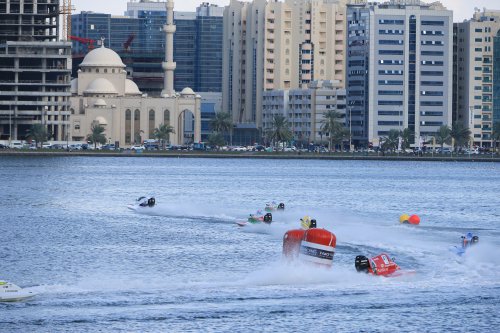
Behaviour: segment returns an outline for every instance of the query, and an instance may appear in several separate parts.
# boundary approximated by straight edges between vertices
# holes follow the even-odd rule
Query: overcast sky
[[[462,21],[467,18],[471,17],[475,6],[481,9],[484,7],[491,9],[500,9],[500,0],[442,0],[441,2],[449,9],[454,10],[454,21]],[[74,14],[83,11],[90,11],[123,15],[127,5],[128,0],[72,0],[72,3],[75,8]],[[229,5],[229,0],[175,0],[175,11],[192,11],[204,1],[221,6]],[[432,0],[425,2],[434,2]]]

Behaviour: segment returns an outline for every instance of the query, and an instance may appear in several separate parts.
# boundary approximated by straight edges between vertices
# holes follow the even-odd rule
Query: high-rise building
[[[141,2],[128,2],[126,16],[114,16],[107,14],[84,12],[72,16],[72,30],[75,37],[84,39],[79,41],[73,40],[73,56],[80,61],[76,61],[73,67],[75,76],[79,64],[88,49],[88,39],[93,40],[96,46],[103,37],[105,45],[117,52],[127,66],[127,71],[142,91],[151,95],[160,95],[163,85],[163,72],[161,67],[165,46],[165,38],[162,28],[166,21],[165,2],[139,1]],[[197,8],[196,12],[174,12],[174,21],[177,28],[174,38],[174,57],[176,64],[174,87],[176,91],[181,91],[184,87],[189,87],[198,92],[206,91],[213,92],[221,92],[222,86],[222,22],[223,8],[204,2]]]
[[[65,139],[67,135],[70,115],[69,108],[71,61],[71,43],[58,41],[58,32],[59,2],[47,0],[19,0],[15,1],[0,1],[0,135],[2,139],[13,139],[18,140],[25,139],[29,128],[37,122],[46,125],[53,138],[57,140]]]
[[[494,118],[494,95],[495,79],[500,81],[500,68],[494,65],[495,60],[494,55],[495,47],[500,48],[495,41],[500,32],[500,10],[485,10],[481,13],[478,9],[470,20],[454,24],[455,43],[454,48],[454,99],[455,121],[461,122],[471,130],[474,144],[483,147],[491,147],[491,137]]]
[[[223,109],[231,112],[237,129],[262,129],[262,95],[265,90],[306,88],[308,84],[314,80],[339,80],[342,85],[344,80],[345,0],[287,0],[283,2],[260,0],[246,2],[231,0],[224,13],[223,100]]]
[[[222,61],[223,39],[223,16],[224,8],[209,4],[205,2],[196,9],[196,50],[195,77],[194,81],[199,92],[222,92]]]
[[[499,30],[494,38],[493,68],[493,119],[494,123],[500,122],[500,31]]]
[[[434,135],[441,125],[452,125],[452,78],[453,32],[452,12],[446,9],[438,2],[426,4],[418,0],[392,0],[381,4],[359,2],[347,6],[347,91],[348,99],[347,112],[354,144],[366,146],[370,142],[378,146],[381,137],[386,136],[391,129],[402,130],[406,128],[413,132],[417,141],[429,139]]]

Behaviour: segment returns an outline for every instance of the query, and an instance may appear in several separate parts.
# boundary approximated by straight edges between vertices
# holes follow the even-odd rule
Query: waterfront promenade
[[[427,161],[462,162],[500,162],[500,156],[497,154],[436,154],[425,154],[420,156],[410,154],[366,153],[362,152],[352,153],[341,153],[289,152],[216,152],[194,151],[144,151],[140,152],[131,150],[109,151],[98,151],[92,150],[78,151],[50,150],[0,150],[0,160],[2,156],[73,156],[104,157],[133,157],[140,158],[144,157],[165,158],[237,158],[250,159],[254,158],[259,159],[303,159],[326,160],[377,160],[400,161]]]

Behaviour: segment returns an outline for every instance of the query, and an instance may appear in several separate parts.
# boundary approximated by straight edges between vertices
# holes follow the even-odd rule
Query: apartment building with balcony
[[[494,120],[494,109],[495,87],[500,94],[498,84],[500,77],[499,63],[495,64],[495,47],[500,50],[499,40],[500,32],[500,10],[485,10],[477,10],[470,20],[454,24],[454,120],[461,122],[471,130],[474,144],[483,147],[491,147],[491,137]]]
[[[231,0],[230,4],[225,8],[224,19],[223,91],[223,109],[231,112],[237,129],[253,129],[256,133],[263,129],[262,110],[262,97],[265,91],[276,90],[285,90],[305,88],[313,81],[322,80],[337,80],[343,86],[345,78],[345,0],[286,0],[282,2],[261,0],[250,2]]]
[[[263,127],[264,133],[272,129],[274,116],[279,114],[284,116],[287,120],[293,135],[294,145],[305,146],[310,143],[324,143],[328,140],[327,133],[322,133],[322,127],[324,123],[324,114],[330,110],[337,110],[342,116],[342,122],[347,127],[346,112],[346,91],[340,81],[324,80],[309,82],[307,88],[274,90],[266,91],[263,94]]]

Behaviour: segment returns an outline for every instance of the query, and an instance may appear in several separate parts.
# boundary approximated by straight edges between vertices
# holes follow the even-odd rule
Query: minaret
[[[167,94],[171,96],[175,94],[174,87],[174,71],[176,68],[176,64],[173,60],[173,42],[174,34],[176,30],[176,26],[174,24],[174,0],[167,0],[166,5],[167,14],[167,18],[166,25],[163,26],[163,30],[166,34],[165,53],[165,61],[161,63],[164,71],[164,88],[161,95]]]

